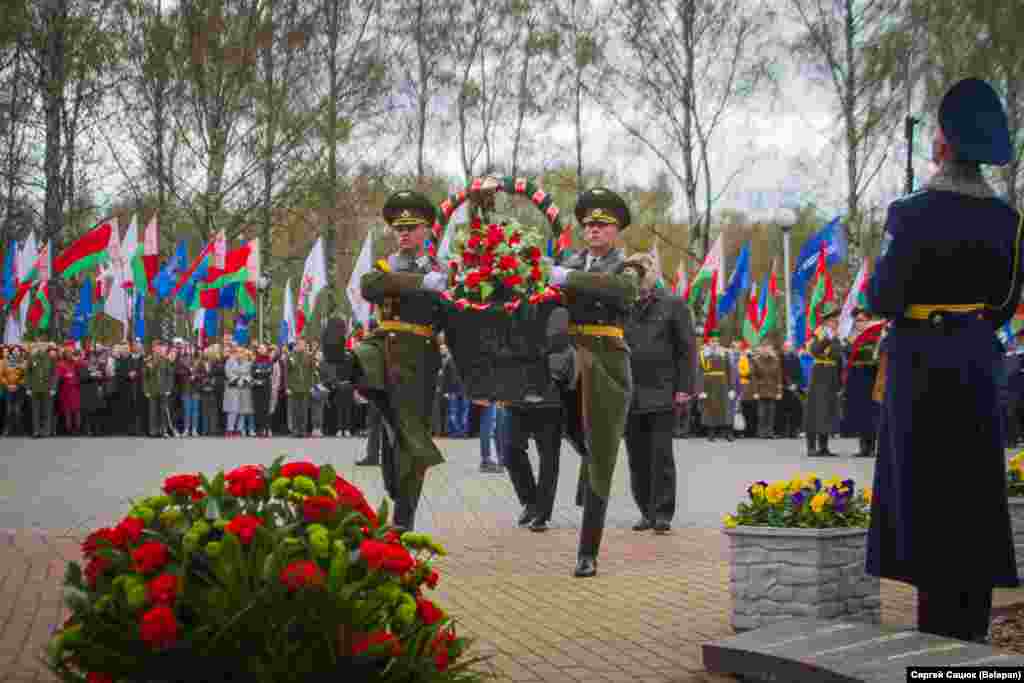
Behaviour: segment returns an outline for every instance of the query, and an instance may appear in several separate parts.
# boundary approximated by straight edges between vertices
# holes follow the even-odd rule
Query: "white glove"
[[[703,392],[702,391],[699,395],[699,398],[703,400],[703,399],[707,399],[707,393]]]
[[[791,384],[789,387],[790,391],[796,391],[797,387],[795,384]]]
[[[424,289],[434,291],[442,291],[445,289],[447,281],[447,274],[442,272],[432,271],[424,276],[422,287]]]
[[[728,393],[728,397],[730,400],[734,400],[736,395],[734,390],[730,390]]]
[[[759,394],[755,393],[754,395],[754,399],[757,400],[759,399]]]
[[[558,266],[552,266],[550,280],[550,284],[554,286],[561,286],[565,284],[572,269],[569,269]]]

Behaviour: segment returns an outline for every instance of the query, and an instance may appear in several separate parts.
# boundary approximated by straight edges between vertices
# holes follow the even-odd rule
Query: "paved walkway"
[[[702,642],[730,635],[727,544],[724,536],[709,524],[697,525],[696,519],[720,515],[708,502],[718,496],[727,510],[751,476],[770,478],[812,469],[796,455],[797,442],[755,442],[729,447],[677,440],[677,459],[698,472],[680,472],[703,480],[705,493],[680,512],[685,524],[666,537],[629,532],[626,524],[634,517],[623,480],[624,461],[616,477],[615,527],[607,530],[597,578],[582,580],[571,578],[579,514],[571,504],[577,459],[565,457],[556,527],[545,535],[514,528],[512,521],[518,510],[506,477],[476,473],[475,450],[470,442],[447,443],[448,464],[434,471],[428,485],[423,520],[451,552],[440,564],[442,579],[435,596],[460,622],[462,632],[478,639],[474,651],[490,657],[486,667],[501,681],[615,681],[671,683],[732,680],[704,673],[699,652]],[[78,544],[88,527],[114,520],[126,512],[117,489],[142,492],[159,483],[162,472],[268,460],[284,447],[319,461],[337,461],[344,474],[365,485],[372,501],[377,495],[374,470],[349,466],[360,445],[359,441],[144,441],[122,440],[82,440],[83,449],[67,453],[69,441],[19,442],[16,456],[6,447],[16,442],[0,440],[0,508],[0,683],[53,680],[39,660],[52,628],[63,621],[60,587],[66,562],[78,558]],[[898,624],[914,623],[915,597],[912,588],[883,581],[883,622]],[[101,500],[90,512],[91,521],[54,518],[44,510],[57,496],[71,496],[61,510],[75,509],[75,501]],[[814,461],[820,474],[845,473],[870,476],[871,462],[837,459],[827,468]],[[997,592],[996,605],[1024,602],[1024,590]],[[30,486],[22,476],[34,471],[52,473]],[[9,523],[34,517],[45,520],[49,526]],[[680,501],[684,495],[695,483],[680,481]],[[253,454],[255,446],[269,454]]]

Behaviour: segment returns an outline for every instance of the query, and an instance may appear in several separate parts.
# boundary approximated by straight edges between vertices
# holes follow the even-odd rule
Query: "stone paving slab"
[[[615,529],[608,531],[597,578],[582,580],[569,577],[577,538],[572,530],[556,530],[542,535],[505,526],[488,542],[472,542],[454,537],[441,537],[451,554],[438,563],[443,577],[434,597],[459,620],[461,631],[478,640],[474,652],[491,657],[485,667],[500,681],[558,682],[575,680],[673,683],[732,680],[703,672],[700,650],[702,643],[730,636],[727,543],[718,529],[684,529],[662,537]],[[0,531],[0,683],[55,680],[42,665],[39,657],[53,627],[66,617],[60,602],[60,586],[66,561],[77,559],[80,537],[21,531]],[[914,625],[915,597],[913,589],[886,580],[882,588],[883,624]],[[997,590],[996,606],[1024,601],[1024,590]]]

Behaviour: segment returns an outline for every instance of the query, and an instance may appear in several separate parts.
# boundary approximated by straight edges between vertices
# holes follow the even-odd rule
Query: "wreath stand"
[[[514,403],[546,395],[550,382],[547,354],[548,320],[552,312],[562,304],[546,301],[533,304],[523,303],[514,311],[508,314],[499,303],[487,310],[459,309],[449,302],[446,308],[446,342],[451,352],[466,395],[470,400]],[[528,198],[544,215],[556,239],[562,230],[560,211],[553,203],[551,196],[542,190],[533,179],[506,177],[499,180],[497,191]],[[432,226],[435,243],[440,243],[445,227],[453,214],[468,199],[470,191],[479,190],[484,180],[476,177],[469,187],[451,196],[440,205],[440,216]],[[489,210],[473,205],[471,215],[479,211],[483,223],[487,225]]]

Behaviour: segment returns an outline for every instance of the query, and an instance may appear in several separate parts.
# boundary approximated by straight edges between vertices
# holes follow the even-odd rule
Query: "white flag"
[[[464,201],[453,214],[444,228],[444,233],[440,244],[437,251],[437,258],[443,265],[448,261],[449,255],[451,238],[458,226],[466,222],[466,204]],[[455,196],[459,191],[459,186],[456,184],[449,187],[449,196]]]
[[[125,289],[125,262],[120,235],[116,219],[111,221],[113,228],[108,246],[110,257],[110,268],[104,275],[108,278],[109,288],[105,285],[106,297],[104,301],[104,313],[112,318],[121,322],[124,330],[124,338],[127,338],[129,302]]]
[[[296,337],[295,320],[295,314],[293,298],[290,279],[286,283],[283,307],[283,315],[279,337],[279,345],[286,345],[294,342]]]
[[[250,249],[247,259],[246,265],[247,277],[247,282],[258,283],[261,274],[260,247],[259,237],[257,237],[247,243]]]
[[[372,269],[373,245],[372,240],[373,230],[372,225],[367,233],[347,286],[346,291],[351,307],[354,319],[362,323],[366,328],[371,312],[371,304],[364,299],[361,293],[361,277]]]
[[[130,287],[134,286],[134,274],[132,265],[132,261],[135,255],[139,245],[138,234],[138,229],[136,217],[134,214],[120,245],[120,252],[122,262],[120,272],[121,279],[125,286]]]
[[[854,322],[853,312],[856,307],[858,293],[862,290],[867,277],[867,261],[865,260],[861,265],[856,277],[847,295],[840,315],[840,319],[838,325],[838,333],[840,338],[848,338],[853,330]]]
[[[297,326],[296,334],[301,335],[306,323],[312,316],[315,307],[318,294],[327,284],[325,257],[322,238],[319,238],[311,250],[305,262],[303,276],[300,285],[296,315]]]

